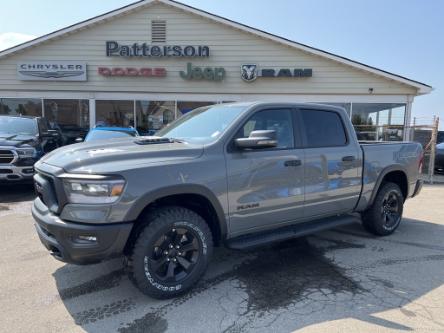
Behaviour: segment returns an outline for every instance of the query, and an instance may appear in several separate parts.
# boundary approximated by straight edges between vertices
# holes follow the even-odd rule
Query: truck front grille
[[[12,163],[15,159],[16,157],[13,151],[12,150],[2,149],[0,151],[0,164],[8,164]]]
[[[34,177],[35,183],[34,181],[36,193],[43,203],[53,212],[57,212],[59,208],[59,205],[53,179],[51,177],[41,173],[37,173]]]

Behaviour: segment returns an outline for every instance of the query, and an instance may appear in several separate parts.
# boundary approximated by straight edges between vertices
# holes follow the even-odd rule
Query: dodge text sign
[[[120,67],[98,67],[98,74],[104,76],[108,77],[112,76],[141,77],[166,77],[166,68],[151,68],[143,67],[145,68],[124,67],[126,68]]]
[[[17,64],[17,73],[18,79],[22,80],[45,81],[87,81],[87,76],[86,63],[74,61],[30,61],[28,62],[21,62]]]

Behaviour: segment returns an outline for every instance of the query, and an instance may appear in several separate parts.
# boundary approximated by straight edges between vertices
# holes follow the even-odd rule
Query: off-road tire
[[[371,233],[380,236],[384,236],[392,234],[398,227],[402,218],[404,199],[401,189],[397,184],[391,182],[387,182],[382,184],[373,203],[362,215],[362,222],[365,229]],[[384,213],[384,208],[387,204],[387,195],[396,199],[397,209],[397,217],[390,223],[386,220],[386,216]]]
[[[212,234],[207,224],[203,218],[195,212],[185,208],[177,206],[166,206],[154,210],[149,213],[143,218],[146,225],[140,232],[135,242],[133,249],[127,259],[127,270],[130,279],[140,291],[147,295],[157,299],[163,299],[172,298],[187,292],[195,285],[205,272],[213,251],[213,245]],[[199,245],[197,250],[193,250],[194,255],[199,257],[190,272],[183,280],[166,282],[158,278],[154,270],[152,262],[150,258],[154,253],[154,248],[158,249],[160,247],[154,245],[161,239],[167,239],[165,235],[179,229],[181,230],[186,229],[195,237],[196,241]],[[176,261],[176,265],[180,264]]]

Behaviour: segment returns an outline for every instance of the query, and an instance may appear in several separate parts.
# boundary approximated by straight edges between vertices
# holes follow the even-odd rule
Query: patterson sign
[[[86,63],[82,62],[72,61],[31,61],[29,62],[21,62],[17,64],[17,75],[19,80],[48,81],[86,81],[87,79]]]
[[[116,41],[106,41],[106,56],[110,57],[114,56],[121,57],[209,57],[210,53],[209,46],[201,45],[194,46],[190,45],[183,46],[179,45],[150,45],[147,43],[134,43],[130,45],[126,45],[120,44]]]

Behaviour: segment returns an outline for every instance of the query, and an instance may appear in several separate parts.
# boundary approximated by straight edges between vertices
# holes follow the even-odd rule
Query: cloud
[[[32,35],[25,34],[12,32],[7,32],[5,33],[0,33],[0,51],[14,46],[19,44],[30,40],[36,38],[36,36]]]

